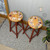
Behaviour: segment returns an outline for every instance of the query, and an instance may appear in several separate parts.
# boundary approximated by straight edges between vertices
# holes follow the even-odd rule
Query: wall
[[[23,12],[24,16],[24,19],[22,19],[27,21],[30,16],[36,15],[40,17],[44,20],[48,20],[46,19],[50,20],[50,0],[8,0],[9,7],[10,11],[13,11],[17,10]],[[42,12],[40,12],[40,7],[42,7]]]

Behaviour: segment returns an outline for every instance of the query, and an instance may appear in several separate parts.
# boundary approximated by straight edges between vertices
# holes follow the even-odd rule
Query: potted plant
[[[48,20],[45,21],[46,29],[47,31],[46,32],[47,36],[45,37],[43,37],[42,41],[46,43],[47,45],[47,50],[50,50],[50,21]]]

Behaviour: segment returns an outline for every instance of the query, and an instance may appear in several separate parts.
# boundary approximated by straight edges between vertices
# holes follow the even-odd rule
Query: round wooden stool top
[[[42,27],[43,26],[43,22],[41,18],[37,16],[33,16],[29,18],[28,23],[31,28],[37,29]]]
[[[17,11],[12,11],[14,12],[10,12],[8,16],[9,20],[13,21],[14,22],[18,22],[22,20],[23,16],[23,14],[21,12]]]

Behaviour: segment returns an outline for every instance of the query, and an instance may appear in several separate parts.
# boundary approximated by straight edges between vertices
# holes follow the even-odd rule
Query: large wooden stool
[[[33,16],[29,18],[28,21],[26,28],[24,30],[23,35],[25,32],[25,35],[29,38],[29,42],[31,42],[32,38],[35,38],[33,37],[38,36],[40,29],[43,25],[42,19],[40,17],[36,16]],[[30,37],[27,35],[25,31],[27,31],[29,29],[32,28],[33,29]],[[34,32],[36,32],[35,36],[34,33]],[[30,26],[29,28],[27,27]],[[39,31],[36,31],[37,30]]]
[[[18,34],[22,31],[23,28],[24,30],[24,24],[22,22],[22,27],[19,23],[19,21],[22,21],[20,20],[24,21],[22,20],[23,18],[23,14],[21,12],[17,11],[12,11],[14,12],[10,12],[8,16],[8,17],[10,24],[10,33],[12,31],[16,36],[16,38],[18,38]],[[22,29],[18,32],[17,27],[18,24]],[[12,29],[15,25],[16,31],[15,33]],[[12,22],[16,23],[12,26],[11,27],[12,23]]]

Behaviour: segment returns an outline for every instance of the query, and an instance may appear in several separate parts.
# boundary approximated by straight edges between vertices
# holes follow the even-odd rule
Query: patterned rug
[[[1,17],[0,18],[0,28],[1,28],[6,19]]]

